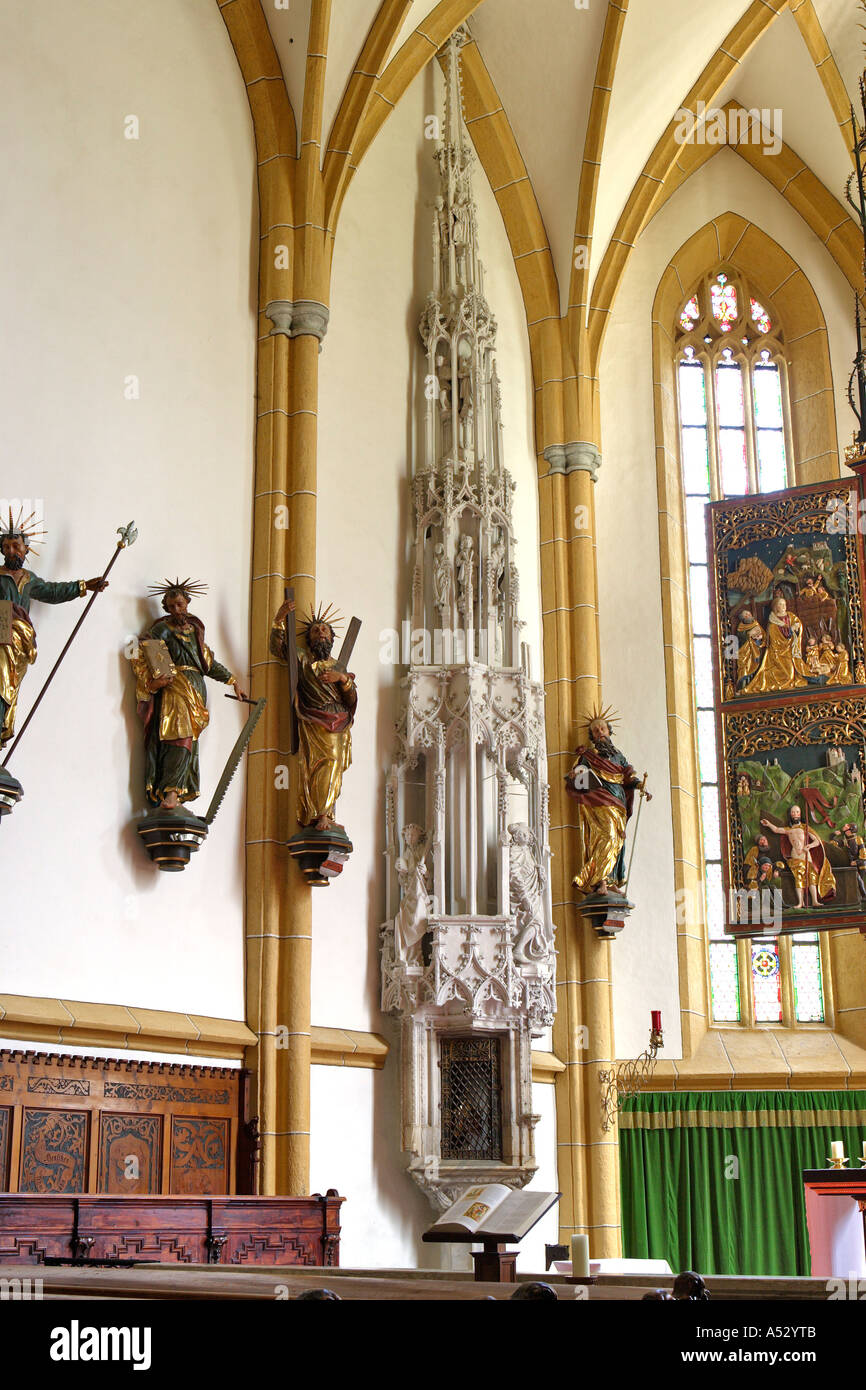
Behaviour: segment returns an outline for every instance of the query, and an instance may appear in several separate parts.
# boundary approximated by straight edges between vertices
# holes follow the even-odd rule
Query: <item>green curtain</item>
[[[843,1140],[852,1167],[857,1167],[866,1133],[866,1091],[727,1092],[649,1093],[625,1099],[620,1113],[621,1184],[624,1255],[632,1258],[666,1258],[674,1272],[692,1268],[703,1274],[798,1275],[809,1274],[809,1252],[802,1170],[826,1168],[832,1140]]]

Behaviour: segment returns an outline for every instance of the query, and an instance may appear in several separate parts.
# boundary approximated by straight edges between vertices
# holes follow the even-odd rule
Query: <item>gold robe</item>
[[[756,620],[749,624],[743,623],[739,624],[737,631],[738,644],[737,661],[738,685],[743,686],[758,670],[765,648],[764,644],[765,638],[764,630]]]
[[[35,632],[30,622],[14,616],[12,626],[12,643],[0,645],[0,697],[7,707],[0,737],[4,744],[13,737],[18,695],[22,678],[28,666],[36,661],[37,652]]]
[[[801,652],[803,631],[802,624],[795,614],[787,614],[789,630],[786,634],[785,626],[772,613],[767,628],[767,648],[757,673],[746,688],[746,694],[763,693],[771,691],[797,689],[807,686],[809,672]]]
[[[337,668],[335,658],[314,659],[306,647],[297,647],[298,687],[295,698],[299,735],[299,774],[297,816],[300,826],[311,826],[321,817],[335,818],[336,804],[341,792],[343,775],[352,762],[352,745],[351,728],[357,703],[357,691],[354,681],[350,680],[346,688],[321,681],[322,674]],[[271,636],[271,651],[283,660],[287,659],[287,636],[284,624],[274,624]]]
[[[833,667],[829,679],[829,684],[851,684],[852,680],[850,668],[849,654],[846,650],[841,653],[833,652]],[[831,659],[828,654],[828,661]]]

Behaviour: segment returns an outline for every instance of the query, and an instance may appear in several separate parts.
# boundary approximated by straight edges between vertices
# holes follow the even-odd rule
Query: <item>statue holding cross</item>
[[[334,816],[345,772],[351,764],[351,730],[357,706],[357,692],[354,676],[347,668],[361,622],[353,617],[338,658],[331,656],[336,636],[334,625],[338,618],[330,607],[312,611],[299,626],[298,636],[293,632],[294,592],[287,588],[285,601],[274,616],[270,643],[272,653],[288,665],[292,720],[292,753],[298,753],[301,759],[297,814],[299,825],[319,831],[342,830]]]

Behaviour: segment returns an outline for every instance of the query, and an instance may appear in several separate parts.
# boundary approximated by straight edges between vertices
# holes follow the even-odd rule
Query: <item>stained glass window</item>
[[[752,942],[751,955],[755,1023],[780,1023],[782,1018],[781,964],[777,940],[762,939]]]
[[[792,964],[795,1016],[798,1022],[822,1022],[824,1018],[824,1005],[819,942],[817,933],[796,933],[792,940]]]
[[[700,313],[697,297],[693,296],[684,307],[680,316],[680,327],[687,331],[690,331],[699,317]]]
[[[742,365],[729,348],[724,350],[716,368],[716,395],[721,483],[723,495],[740,495],[749,492],[748,467],[746,453],[745,408]]]
[[[677,372],[691,621],[712,1015],[714,1022],[779,1024],[785,1020],[782,981],[793,974],[794,1015],[798,1022],[823,1021],[824,1011],[819,940],[813,932],[796,935],[790,945],[763,937],[741,945],[724,933],[727,915],[722,889],[716,732],[713,692],[705,515],[707,503],[720,497],[778,490],[789,485],[783,397],[784,342],[771,314],[738,276],[723,271],[706,277],[678,314],[679,347]],[[741,990],[739,951],[744,963],[751,961],[751,990]],[[753,1000],[753,1016],[743,1018],[743,998]],[[740,329],[736,350],[731,345],[731,330]],[[750,318],[740,319],[740,304],[749,306]]]
[[[730,940],[710,940],[709,953],[712,1000],[712,1016],[714,1022],[739,1022],[741,1012],[739,986],[739,979],[736,943]]]
[[[756,298],[750,297],[750,304],[752,320],[758,328],[761,334],[767,334],[771,332],[772,328],[772,323],[769,315]]]
[[[729,329],[736,322],[738,315],[738,299],[736,287],[728,281],[726,274],[720,273],[711,287],[711,303],[713,316],[723,329]]]
[[[780,374],[778,367],[767,350],[763,350],[753,369],[754,410],[757,462],[760,491],[772,491],[784,488],[787,482],[787,474]]]

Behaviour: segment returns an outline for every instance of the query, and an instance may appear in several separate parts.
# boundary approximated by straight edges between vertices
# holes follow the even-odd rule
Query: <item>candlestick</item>
[[[651,1023],[653,1032],[662,1032],[661,1011],[659,1010],[653,1010],[651,1013]]]
[[[831,1150],[830,1165],[834,1168],[840,1169],[845,1167],[848,1161],[845,1155],[843,1141],[831,1141]]]
[[[588,1236],[584,1234],[574,1234],[571,1239],[571,1251],[572,1277],[588,1277],[590,1273]]]

